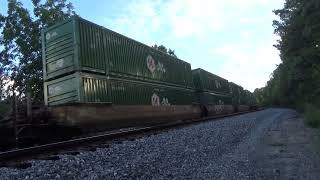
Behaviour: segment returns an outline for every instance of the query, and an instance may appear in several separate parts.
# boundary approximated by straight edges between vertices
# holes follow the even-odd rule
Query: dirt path
[[[269,129],[261,141],[261,144],[257,146],[251,157],[255,171],[250,178],[255,179],[315,179],[320,180],[320,131],[316,129],[312,129],[305,126],[301,117],[297,115],[289,118],[284,118],[276,125]]]

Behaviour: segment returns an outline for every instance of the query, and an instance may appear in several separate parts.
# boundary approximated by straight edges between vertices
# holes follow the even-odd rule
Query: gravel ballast
[[[77,155],[59,155],[60,159],[56,160],[31,160],[32,166],[26,169],[0,168],[0,179],[129,179],[215,179],[219,178],[228,179],[244,179],[259,178],[262,172],[257,170],[255,158],[258,152],[257,150],[268,131],[282,122],[297,115],[294,111],[285,109],[269,109],[266,110],[223,119],[216,121],[209,121],[177,129],[173,129],[162,133],[138,139],[134,141],[125,141],[120,144],[113,144],[106,148],[99,148],[95,151],[82,152]],[[308,166],[308,162],[304,164]]]

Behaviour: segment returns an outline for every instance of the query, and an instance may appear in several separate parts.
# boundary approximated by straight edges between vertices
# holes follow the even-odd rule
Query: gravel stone
[[[268,131],[286,119],[296,116],[294,111],[286,109],[267,109],[267,110],[226,118],[216,121],[209,121],[180,128],[147,137],[140,138],[133,141],[128,140],[120,144],[113,144],[106,148],[98,148],[94,151],[82,152],[77,155],[59,155],[60,160],[31,160],[32,167],[25,169],[0,168],[0,179],[84,179],[88,180],[95,179],[220,179],[251,179],[252,177],[259,178],[258,170],[255,165],[255,159],[252,159],[252,154],[257,153],[256,148]],[[308,167],[308,161],[304,164]]]

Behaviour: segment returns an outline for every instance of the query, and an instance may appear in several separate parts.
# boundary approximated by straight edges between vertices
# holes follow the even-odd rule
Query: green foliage
[[[281,38],[275,46],[280,52],[280,56],[282,61],[274,71],[270,79],[264,88],[255,90],[255,94],[258,102],[263,105],[272,105],[296,107],[302,104],[309,103],[314,104],[319,107],[320,103],[320,17],[320,1],[316,0],[286,0],[283,9],[275,10],[274,13],[280,17],[280,21],[274,21],[273,25],[275,29],[275,33]]]
[[[306,104],[304,107],[305,123],[310,126],[314,128],[320,127],[320,109],[315,106],[311,104]]]
[[[8,101],[0,101],[0,120],[8,113],[10,109],[10,105]]]
[[[175,55],[175,51],[169,48],[168,50],[164,45],[157,46],[159,45],[155,44],[156,45],[152,46],[154,48],[165,53],[170,55],[174,57],[178,57]]]
[[[4,48],[0,52],[0,68],[4,76],[8,76],[15,82],[13,86],[9,87],[18,91],[20,95],[25,93],[26,91],[30,91],[35,99],[41,102],[43,101],[43,86],[41,42],[41,29],[63,20],[74,14],[72,4],[67,2],[67,0],[49,0],[44,2],[39,0],[31,0],[34,8],[31,12],[23,6],[21,2],[17,0],[8,0],[8,7],[6,16],[0,14],[0,46]]]
[[[0,101],[4,98],[4,94],[5,94],[4,90],[5,86],[5,76],[4,76],[0,74]]]
[[[257,103],[257,101],[254,95],[254,94],[247,90],[244,90],[242,96],[242,103],[249,105],[256,105]]]

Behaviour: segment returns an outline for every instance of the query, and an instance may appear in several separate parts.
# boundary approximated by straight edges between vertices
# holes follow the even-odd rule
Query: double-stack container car
[[[253,110],[257,109],[256,99],[255,98],[253,94],[254,93],[249,92],[251,91],[245,90],[244,91],[244,95],[242,96],[243,98],[243,104],[247,105],[248,106]]]
[[[200,92],[211,92],[219,94],[228,94],[230,93],[229,89],[229,85],[228,80],[225,79],[209,72],[200,68],[192,70],[192,72],[194,85],[196,90]]]
[[[228,80],[206,71],[200,68],[192,70],[192,72],[194,85],[196,93],[197,94],[195,94],[198,100],[199,104],[201,104],[203,110],[207,112],[205,113],[211,116],[218,114],[225,114],[232,113],[234,110],[231,99],[229,85]]]
[[[44,30],[42,34],[42,43],[43,55],[45,104],[49,106],[55,117],[60,124],[85,128],[99,124],[104,124],[109,127],[115,124],[137,123],[137,121],[159,122],[182,118],[197,118],[200,110],[193,105],[194,93],[190,64],[160,51],[76,16],[57,24]]]
[[[232,104],[234,104],[235,110],[236,111],[245,111],[250,109],[249,105],[246,102],[245,95],[243,87],[240,86],[234,83],[230,82],[229,84],[231,97],[232,97]]]
[[[45,107],[32,113],[34,116],[28,126],[18,126],[22,129],[18,131],[22,137],[24,132],[28,134],[36,128],[42,128],[40,132],[46,132],[54,136],[54,132],[62,135],[62,131],[55,131],[56,127],[65,129],[69,132],[69,128],[86,131],[109,129],[185,120],[199,118],[203,116],[211,116],[248,110],[249,104],[255,104],[253,95],[248,91],[244,91],[242,87],[227,80],[202,69],[191,70],[190,64],[160,51],[76,16],[43,30],[42,37],[43,66]],[[43,130],[43,127],[48,127],[50,131]]]

